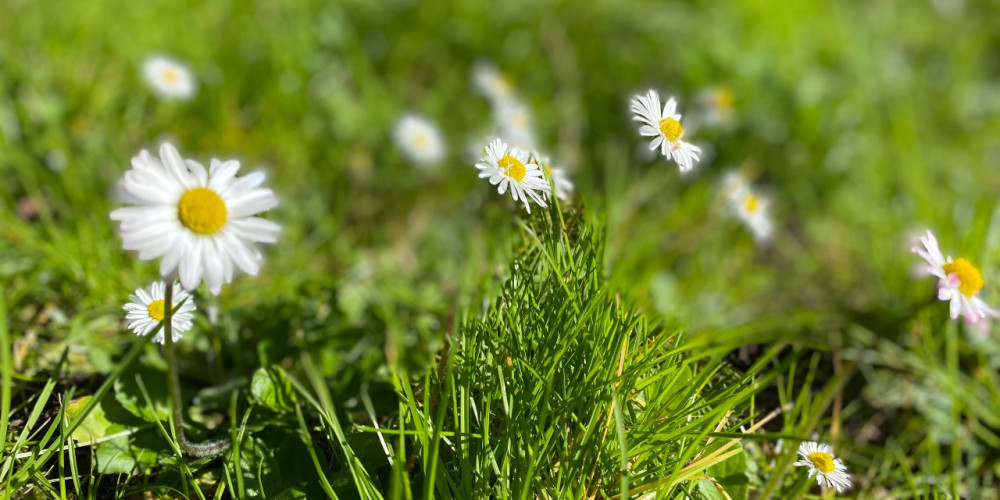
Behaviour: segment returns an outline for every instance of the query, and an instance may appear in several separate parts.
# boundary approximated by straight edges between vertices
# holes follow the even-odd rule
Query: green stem
[[[173,279],[166,284],[164,303],[164,317],[163,321],[164,341],[164,348],[168,373],[167,379],[173,415],[173,431],[181,450],[185,454],[196,457],[205,457],[217,455],[223,453],[229,449],[230,444],[229,440],[222,440],[204,443],[194,443],[187,440],[183,428],[183,402],[176,363],[176,358],[172,332],[173,298]]]

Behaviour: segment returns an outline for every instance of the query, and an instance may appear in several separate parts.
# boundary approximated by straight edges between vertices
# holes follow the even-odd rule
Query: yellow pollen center
[[[208,235],[213,234],[222,228],[227,223],[227,210],[225,204],[220,196],[212,190],[204,187],[199,187],[187,191],[181,198],[178,204],[178,212],[180,220],[184,226],[196,233]]]
[[[420,132],[414,135],[414,142],[418,149],[426,149],[429,145],[429,139],[427,134]]]
[[[745,203],[745,207],[749,212],[754,213],[758,210],[759,204],[758,199],[753,195],[747,195],[744,202]]]
[[[982,288],[985,284],[982,274],[977,268],[966,259],[962,258],[958,258],[954,262],[948,263],[943,266],[944,271],[948,274],[956,274],[960,281],[960,291],[968,297],[971,297]]]
[[[180,76],[178,71],[173,68],[165,68],[162,73],[163,78],[169,83],[176,83],[179,79]]]
[[[165,301],[161,299],[151,302],[148,307],[148,312],[151,318],[157,321],[162,321],[165,316]]]
[[[683,128],[680,122],[670,117],[668,117],[661,120],[659,124],[659,128],[661,132],[670,143],[676,143],[683,133]]]
[[[715,92],[713,97],[715,102],[716,107],[720,109],[729,109],[733,107],[733,102],[734,100],[732,92],[727,89],[720,89]]]
[[[550,167],[548,166],[544,166],[543,168],[545,176],[548,178],[552,178],[553,177],[553,173]]]
[[[835,472],[835,467],[833,457],[827,453],[819,452],[813,452],[808,455],[809,459],[818,470],[825,474],[829,474]]]
[[[505,175],[519,182],[523,182],[526,176],[526,168],[522,162],[510,155],[506,155],[499,160],[498,165]]]

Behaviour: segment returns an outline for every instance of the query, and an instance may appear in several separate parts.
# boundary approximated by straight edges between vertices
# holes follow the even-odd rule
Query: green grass
[[[968,1],[963,11],[942,11],[923,1],[769,2],[765,1],[415,2],[38,2],[11,0],[0,5],[0,375],[0,489],[5,497],[26,498],[304,498],[638,498],[648,493],[673,498],[734,498],[818,498],[824,494],[792,463],[800,439],[830,441],[853,473],[853,496],[864,498],[1000,498],[1000,352],[995,331],[984,336],[948,318],[930,280],[913,280],[909,236],[924,227],[934,229],[946,253],[968,258],[984,272],[984,300],[997,304],[1000,234],[996,209],[1000,8]],[[131,291],[156,279],[156,265],[123,252],[108,213],[118,206],[113,187],[140,148],[154,150],[167,139],[193,159],[239,158],[245,171],[264,169],[283,204],[268,216],[285,228],[258,278],[240,278],[215,298],[200,290],[197,326],[177,345],[187,433],[196,441],[231,439],[233,448],[215,459],[185,459],[172,433],[161,348],[126,331],[121,308]],[[471,154],[491,128],[490,105],[471,89],[470,69],[489,59],[511,76],[517,93],[530,105],[542,148],[571,169],[578,195],[571,203],[529,214],[476,177]],[[736,126],[729,130],[690,127],[686,136],[704,146],[710,157],[689,177],[661,159],[648,159],[628,111],[628,97],[649,87],[678,96],[686,127],[698,112],[697,91],[722,84],[735,95]],[[772,194],[776,233],[762,248],[723,208],[720,180],[730,168],[739,168]],[[450,150],[439,169],[415,169],[392,144],[390,129],[399,114],[412,109],[439,123]],[[197,98],[180,103],[158,100],[140,78],[141,63],[156,52],[187,60],[200,83]]]

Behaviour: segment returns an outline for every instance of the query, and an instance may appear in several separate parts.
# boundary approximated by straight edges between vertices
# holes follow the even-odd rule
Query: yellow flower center
[[[953,262],[948,263],[943,266],[944,271],[948,274],[956,274],[960,281],[960,291],[968,297],[971,297],[983,287],[985,283],[981,272],[972,264],[967,260],[963,258],[959,258]]]
[[[178,204],[179,218],[183,225],[196,233],[210,235],[221,229],[227,223],[227,210],[224,202],[220,196],[212,190],[204,187],[199,187],[187,191],[181,198]]]
[[[819,452],[813,452],[808,455],[809,459],[818,470],[825,474],[829,474],[835,472],[835,466],[833,457],[827,453]]]
[[[729,109],[733,107],[734,98],[732,92],[727,89],[718,89],[713,93],[714,103],[717,108],[722,109]]]
[[[162,321],[165,316],[165,301],[161,299],[151,302],[148,307],[148,312],[151,318],[157,321]]]
[[[175,83],[179,80],[180,76],[179,72],[174,68],[167,68],[162,71],[162,76],[165,81],[169,83]]]
[[[659,124],[659,129],[670,143],[676,143],[683,133],[683,128],[679,121],[676,120],[671,117],[668,117],[661,120]]]
[[[749,213],[756,213],[759,207],[759,200],[753,195],[751,194],[746,196],[744,201],[745,207]]]
[[[419,149],[426,149],[429,145],[430,140],[427,134],[422,132],[418,132],[413,136],[414,145]]]
[[[519,160],[508,154],[503,157],[499,160],[498,165],[503,171],[505,175],[515,180],[520,183],[523,182],[526,176],[526,169],[523,163]]]

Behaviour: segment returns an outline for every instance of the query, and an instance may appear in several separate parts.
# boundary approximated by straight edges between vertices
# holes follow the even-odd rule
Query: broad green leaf
[[[745,453],[739,453],[720,463],[714,465],[706,471],[706,475],[715,479],[726,492],[732,500],[746,500],[748,492],[747,463]],[[737,448],[743,448],[738,443]]]
[[[276,412],[284,412],[292,410],[296,400],[292,386],[283,369],[275,365],[259,368],[254,374],[251,381],[251,394],[256,402]]]
[[[167,420],[170,410],[166,379],[166,374],[146,367],[141,367],[123,374],[115,383],[114,388],[115,399],[129,412],[138,417],[150,422]],[[140,387],[144,388],[153,404],[152,409],[147,403]]]

